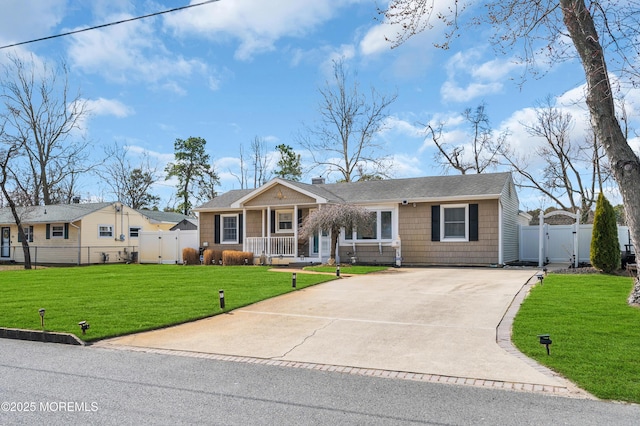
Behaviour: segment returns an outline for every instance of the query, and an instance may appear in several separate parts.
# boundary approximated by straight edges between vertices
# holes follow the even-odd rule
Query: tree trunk
[[[587,102],[593,127],[598,139],[603,146],[610,161],[614,176],[619,186],[625,207],[628,224],[634,244],[640,243],[640,190],[637,185],[640,180],[640,161],[629,145],[615,115],[615,106],[603,50],[598,38],[593,19],[583,0],[560,0],[566,26],[579,55],[585,72],[587,84]],[[636,276],[634,289],[629,298],[628,303],[640,303],[640,279]]]

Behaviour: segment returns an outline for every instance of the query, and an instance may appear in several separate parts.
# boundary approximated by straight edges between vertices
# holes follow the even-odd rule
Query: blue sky
[[[510,56],[497,56],[490,46],[485,28],[464,36],[446,52],[430,47],[441,35],[441,27],[418,35],[394,50],[384,36],[393,37],[396,29],[381,20],[375,8],[389,3],[385,0],[316,0],[310,3],[298,0],[223,0],[183,11],[12,48],[0,50],[0,63],[6,61],[6,54],[31,55],[42,61],[65,60],[71,71],[71,82],[89,102],[92,114],[84,123],[83,132],[91,141],[95,153],[101,152],[101,146],[116,142],[130,146],[131,155],[146,151],[162,170],[172,158],[175,138],[201,137],[207,140],[207,149],[221,178],[219,193],[239,187],[239,148],[242,144],[247,152],[254,137],[263,138],[271,149],[284,142],[302,154],[306,167],[310,158],[295,141],[298,134],[318,119],[319,88],[329,80],[332,60],[343,57],[349,71],[356,72],[362,88],[374,87],[381,93],[397,93],[397,100],[390,106],[386,131],[379,135],[393,159],[393,178],[445,174],[434,160],[435,148],[424,136],[422,123],[446,121],[445,138],[456,143],[468,137],[459,113],[484,101],[495,132],[510,129],[509,143],[522,153],[532,153],[540,142],[527,135],[521,123],[531,122],[534,116],[532,108],[550,94],[558,104],[572,113],[576,121],[574,138],[583,138],[587,119],[583,101],[583,71],[577,62],[558,65],[539,80],[530,78],[522,87],[517,84],[523,68]],[[0,45],[24,41],[186,5],[188,0],[129,1],[125,0],[4,0],[0,23]],[[83,198],[113,199],[107,188],[94,178],[84,181],[80,190]],[[521,208],[549,207],[552,203],[534,193],[522,192]],[[154,190],[163,198],[160,208],[172,203],[173,182],[160,180]],[[628,92],[627,97],[629,115],[635,117],[637,92]],[[306,168],[305,182],[325,171]],[[635,150],[640,146],[636,137],[631,143]],[[446,8],[448,0],[437,4]],[[339,176],[329,175],[329,182]]]

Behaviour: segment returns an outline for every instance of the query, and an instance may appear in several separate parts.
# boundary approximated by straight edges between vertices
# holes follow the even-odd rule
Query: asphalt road
[[[83,424],[138,424],[285,425],[362,424],[507,425],[561,424],[578,425],[636,425],[640,416],[640,406],[509,391],[369,377],[301,369],[218,361],[196,358],[89,347],[78,347],[22,341],[0,340],[0,425],[29,424],[66,425]]]

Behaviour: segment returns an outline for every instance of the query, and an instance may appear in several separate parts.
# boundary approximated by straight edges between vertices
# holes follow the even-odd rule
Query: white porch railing
[[[294,237],[247,237],[245,240],[246,251],[253,252],[255,256],[260,256],[263,252],[268,256],[280,255],[287,256],[295,256],[295,241]]]

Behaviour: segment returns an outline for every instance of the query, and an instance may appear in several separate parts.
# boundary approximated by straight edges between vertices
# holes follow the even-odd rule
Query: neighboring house
[[[174,216],[175,222],[168,222],[169,216],[159,217],[143,214],[118,202],[95,203],[20,207],[19,212],[25,235],[29,243],[32,261],[39,263],[86,264],[136,260],[140,232],[147,231],[167,230],[182,219],[183,215]],[[14,218],[9,208],[2,208],[0,212],[0,261],[24,262],[22,246]]]
[[[182,221],[186,219],[195,219],[183,214],[174,212],[168,212],[153,210],[142,209],[138,209],[137,212],[144,216],[148,219],[149,223],[157,226],[156,230],[167,231],[172,230],[172,228]]]
[[[195,218],[185,218],[173,226],[168,230],[172,231],[179,230],[185,231],[183,230],[197,230],[198,228],[198,220]]]
[[[360,205],[372,211],[375,216],[375,225],[370,232],[361,233],[354,229],[347,232],[343,229],[338,240],[338,261],[372,264],[435,265],[501,265],[518,259],[518,241],[519,201],[510,173],[494,173],[327,184],[321,179],[315,179],[311,185],[277,178],[256,189],[229,191],[195,209],[199,216],[200,246],[218,249],[232,249],[253,252],[255,261],[259,263],[262,253],[270,264],[285,264],[297,262],[326,262],[329,255],[330,236],[324,231],[304,240],[298,237],[298,227],[311,212],[331,203],[347,203]]]

